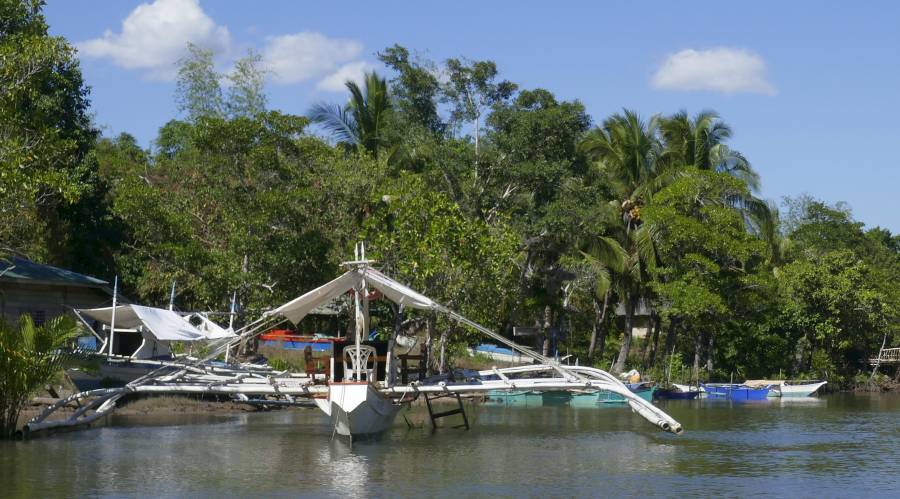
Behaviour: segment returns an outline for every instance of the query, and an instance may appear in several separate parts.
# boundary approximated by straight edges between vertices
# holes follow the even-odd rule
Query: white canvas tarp
[[[218,339],[235,337],[236,333],[231,329],[223,328],[203,315],[199,314],[193,314],[201,322],[196,327],[206,338],[211,340]]]
[[[387,298],[391,301],[399,305],[409,308],[428,310],[439,310],[440,306],[429,298],[392,279],[373,269],[367,269],[365,276],[368,285],[382,293]]]
[[[174,311],[131,304],[116,307],[115,328],[133,329],[143,326],[157,341],[195,341],[208,339],[201,331],[188,322],[184,318]],[[108,325],[112,322],[112,307],[93,309],[82,309],[78,312],[83,316],[89,317]]]
[[[271,315],[279,315],[296,324],[318,306],[330,302],[341,295],[353,289],[359,285],[361,276],[357,271],[351,270],[337,278],[294,299],[267,313]]]
[[[440,306],[429,298],[371,268],[366,270],[364,274],[361,270],[352,270],[329,282],[269,312],[270,315],[280,315],[296,324],[316,308],[332,301],[338,297],[360,286],[364,275],[368,287],[378,291],[390,301],[411,308],[429,310],[441,310]]]

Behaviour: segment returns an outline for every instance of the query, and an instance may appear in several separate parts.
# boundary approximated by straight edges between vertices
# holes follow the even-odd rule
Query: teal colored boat
[[[527,407],[539,407],[543,405],[543,396],[540,392],[516,390],[509,391],[505,390],[493,390],[487,392],[486,402],[506,405],[510,406]]]
[[[604,390],[591,393],[580,393],[574,394],[570,403],[571,406],[584,408],[595,407],[608,404],[622,404],[626,403],[625,397],[619,394]],[[655,384],[647,383],[637,383],[630,385],[626,385],[634,394],[643,399],[651,403],[654,393],[658,388]]]
[[[610,404],[623,404],[627,402],[624,396],[604,390],[579,392],[557,390],[540,392],[528,391],[511,391],[495,390],[487,393],[487,402],[502,403],[506,405],[529,407],[546,406],[562,406],[566,405],[578,408],[594,408]],[[657,385],[650,383],[637,383],[630,385],[626,385],[634,394],[648,401],[652,401],[653,394],[657,389]]]

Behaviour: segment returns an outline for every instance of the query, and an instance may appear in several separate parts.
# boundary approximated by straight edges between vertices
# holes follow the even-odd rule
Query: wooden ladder
[[[463,424],[454,426],[454,428],[458,428],[465,427],[466,431],[470,429],[468,419],[460,395],[457,393],[439,394],[435,396],[431,396],[427,393],[425,393],[425,399],[433,429],[437,429],[436,422],[437,419],[450,416],[457,414],[461,414],[463,418]],[[431,402],[430,401],[449,397],[455,397],[458,405],[457,408],[452,409],[436,413],[433,410]]]

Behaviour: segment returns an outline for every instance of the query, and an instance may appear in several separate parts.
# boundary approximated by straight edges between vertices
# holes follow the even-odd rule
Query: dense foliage
[[[690,376],[721,379],[778,375],[825,377],[846,382],[863,373],[882,342],[897,342],[900,307],[900,237],[880,228],[867,229],[842,206],[830,206],[809,197],[786,200],[783,221],[774,205],[758,198],[759,178],[749,159],[728,145],[734,131],[713,111],[642,117],[629,109],[594,122],[579,101],[560,100],[548,89],[526,89],[502,79],[494,62],[453,59],[439,63],[420,59],[399,45],[378,54],[390,75],[368,74],[361,83],[349,82],[346,106],[315,105],[304,118],[268,109],[259,57],[250,53],[227,75],[216,74],[209,52],[192,45],[181,64],[176,99],[184,115],[164,125],[150,149],[141,149],[129,135],[97,138],[87,118],[87,96],[72,49],[64,40],[48,36],[38,2],[3,0],[0,30],[0,173],[0,235],[6,248],[107,278],[119,273],[133,299],[160,304],[172,280],[178,281],[180,305],[194,309],[223,309],[234,291],[248,317],[335,275],[357,241],[366,240],[371,253],[390,274],[504,333],[523,326],[537,331],[534,347],[618,370],[669,366]],[[449,342],[470,343],[478,340],[449,328]],[[327,137],[310,132],[314,121]]]

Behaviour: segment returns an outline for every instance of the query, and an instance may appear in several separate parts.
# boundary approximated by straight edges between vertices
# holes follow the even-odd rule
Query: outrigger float
[[[465,415],[460,395],[501,391],[516,392],[569,392],[576,394],[607,392],[619,396],[638,414],[660,429],[676,434],[682,434],[682,426],[662,410],[635,394],[617,378],[602,370],[588,367],[566,366],[519,345],[392,279],[370,266],[373,262],[365,259],[364,248],[359,245],[355,260],[343,263],[348,270],[337,278],[264,314],[260,319],[236,331],[234,335],[208,341],[209,354],[201,358],[182,358],[160,364],[156,369],[120,387],[85,391],[60,400],[25,425],[25,435],[56,428],[72,427],[88,424],[113,412],[118,400],[129,393],[174,394],[180,393],[229,395],[238,400],[259,397],[290,403],[302,398],[312,399],[329,418],[335,433],[353,438],[381,432],[391,427],[401,408],[421,396],[425,399],[432,419],[460,412]],[[385,357],[385,377],[378,381],[377,357],[372,346],[362,344],[362,338],[369,328],[368,300],[372,289],[402,308],[438,313],[479,332],[537,362],[532,365],[472,372],[459,379],[437,377],[405,383],[395,383],[396,365],[390,350]],[[286,321],[296,324],[319,306],[330,302],[348,293],[353,294],[356,322],[354,345],[343,348],[343,380],[334,379],[334,365],[324,374],[314,372],[299,374],[277,371],[268,367],[227,363],[236,347]],[[460,408],[435,414],[430,401],[440,397],[455,397]],[[51,419],[52,415],[67,405],[77,408],[67,419]],[[226,364],[213,360],[224,356]]]

